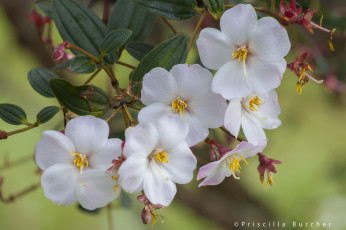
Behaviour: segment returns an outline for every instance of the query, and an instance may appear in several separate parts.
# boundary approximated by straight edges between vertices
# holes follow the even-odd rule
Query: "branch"
[[[35,190],[40,187],[41,183],[40,182],[36,184],[30,186],[17,193],[15,193],[11,195],[7,198],[4,197],[2,191],[2,186],[4,179],[5,178],[0,178],[0,201],[2,201],[4,203],[9,203],[13,202],[18,198],[27,194]]]

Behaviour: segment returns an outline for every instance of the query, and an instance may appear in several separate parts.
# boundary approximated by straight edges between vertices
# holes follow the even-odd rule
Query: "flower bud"
[[[6,131],[0,129],[0,140],[5,139],[7,139],[8,135]]]
[[[151,218],[151,214],[150,210],[149,210],[145,207],[144,207],[141,214],[141,217],[143,224],[148,224],[150,222]]]
[[[59,45],[54,49],[53,54],[53,61],[56,63],[61,61],[65,56],[65,46],[69,43],[65,41]]]

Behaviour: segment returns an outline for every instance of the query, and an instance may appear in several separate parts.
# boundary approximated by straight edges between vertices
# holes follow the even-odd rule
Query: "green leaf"
[[[61,104],[67,107],[66,108],[79,115],[91,115],[98,116],[103,115],[105,111],[108,107],[110,101],[106,93],[101,89],[95,86],[91,85],[75,86],[64,80],[60,79],[52,79],[50,82],[51,87],[55,95]]]
[[[92,54],[97,57],[101,56],[100,55],[99,46],[104,39],[108,31],[105,25],[98,16],[97,16],[89,9],[85,6],[75,0],[52,0],[52,4],[53,16],[59,33],[64,41],[70,42],[78,46]],[[72,50],[75,54],[79,53],[73,50]]]
[[[151,70],[156,67],[161,67],[170,70],[175,64],[185,63],[187,55],[187,46],[188,48],[187,39],[182,35],[176,35],[170,39],[163,42],[157,46],[150,52],[144,57],[135,70],[131,79],[134,83],[142,81],[145,74]],[[136,86],[133,90],[138,95],[140,91],[140,87]]]
[[[225,7],[224,6],[224,0],[206,0],[206,1],[208,8],[209,12],[218,20],[220,19]]]
[[[52,9],[52,5],[50,0],[43,0],[35,2],[36,6],[40,8],[39,9],[43,11],[48,17],[53,18]]]
[[[5,104],[0,104],[0,118],[6,122],[10,124],[17,125],[26,124],[27,122],[27,116],[24,110],[18,106],[17,105],[4,103]]]
[[[45,68],[37,68],[30,70],[27,76],[30,84],[35,91],[42,95],[42,96],[51,98],[55,96],[50,87],[49,83],[50,79],[55,78],[59,78],[59,76]]]
[[[142,7],[143,7],[148,10],[152,13],[159,15],[166,18],[177,20],[187,19],[193,17],[196,13],[195,9],[197,8],[197,4],[196,0],[142,0],[134,0],[135,3]]]
[[[152,28],[154,20],[154,15],[147,11],[135,5],[132,0],[117,0],[115,5],[111,13],[108,23],[108,27],[110,31],[117,29],[130,29],[133,33],[131,37],[130,37],[128,41],[143,41],[146,39]]]
[[[37,115],[37,122],[41,124],[48,122],[51,119],[60,111],[60,108],[56,106],[50,106],[43,108]]]
[[[128,53],[139,61],[140,61],[155,47],[147,43],[141,42],[131,42],[126,45],[126,49]]]
[[[132,34],[132,32],[131,30],[123,29],[117,29],[119,30],[115,30],[109,33],[103,41],[100,46],[100,49],[101,53],[108,53],[110,54],[117,51],[129,38]]]
[[[94,62],[89,58],[83,55],[79,55],[72,59],[72,60],[70,64],[72,72],[84,74],[92,73],[96,68],[96,63]]]

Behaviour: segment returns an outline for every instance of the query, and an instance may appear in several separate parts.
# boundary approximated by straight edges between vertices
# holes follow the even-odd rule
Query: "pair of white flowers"
[[[274,88],[279,87],[286,65],[284,58],[290,47],[287,33],[274,18],[266,17],[258,19],[255,11],[251,5],[239,5],[223,13],[220,21],[221,31],[209,28],[202,30],[197,43],[202,63],[208,68],[217,70],[214,79],[210,71],[198,65],[190,65],[182,64],[174,66],[169,72],[162,68],[154,68],[143,78],[142,101],[147,106],[141,110],[138,116],[139,126],[127,129],[125,134],[126,140],[123,150],[119,139],[108,139],[109,129],[105,121],[89,116],[76,118],[68,123],[65,135],[55,131],[44,131],[42,139],[36,146],[36,162],[43,171],[42,186],[47,197],[57,204],[70,205],[78,200],[84,208],[93,209],[104,206],[118,196],[121,186],[126,192],[135,193],[143,190],[151,203],[168,206],[176,194],[176,183],[184,184],[191,181],[197,161],[189,147],[203,141],[209,134],[209,128],[217,128],[224,125],[234,136],[238,136],[241,126],[249,142],[242,142],[236,148],[225,153],[219,160],[206,165],[200,169],[197,179],[206,178],[199,186],[219,184],[226,177],[233,175],[237,179],[236,174],[239,170],[241,161],[253,156],[264,149],[266,145],[266,137],[263,129],[273,129],[280,125],[279,115],[280,109]],[[126,157],[118,172],[109,169],[113,166],[112,161],[123,153]]]

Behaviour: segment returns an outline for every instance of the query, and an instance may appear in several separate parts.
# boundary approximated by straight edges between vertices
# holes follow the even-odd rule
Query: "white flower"
[[[219,95],[211,92],[212,74],[206,69],[198,65],[179,64],[173,67],[170,72],[162,68],[156,68],[152,70],[144,76],[141,101],[147,106],[140,111],[138,117],[139,123],[148,122],[153,122],[163,115],[168,114],[173,114],[178,113],[189,125],[189,132],[186,141],[190,147],[202,141],[208,136],[209,132],[208,128],[219,128],[223,123],[223,119],[227,105],[224,99]]]
[[[286,62],[284,58],[290,49],[290,42],[286,30],[273,17],[264,17],[258,20],[254,8],[250,5],[240,4],[224,12],[222,16],[220,22],[221,31],[211,28],[207,28],[202,30],[198,39],[197,44],[201,60],[206,67],[214,70],[218,70],[212,83],[212,91],[220,94],[227,99],[240,98],[248,95],[252,92],[261,95],[279,86],[286,68]]]
[[[236,172],[240,172],[241,167],[239,162],[243,160],[247,165],[247,163],[245,159],[250,158],[254,156],[265,148],[267,144],[267,140],[263,140],[259,145],[254,145],[248,142],[244,141],[237,145],[236,148],[227,152],[217,161],[212,162],[200,168],[197,176],[197,180],[205,178],[198,186],[215,185],[220,184],[226,177],[230,177],[232,174],[235,179],[240,179],[236,176]]]
[[[184,184],[190,182],[193,176],[193,171],[196,167],[197,161],[195,157],[188,146],[185,141],[188,131],[188,124],[180,119],[178,115],[167,115],[162,117],[155,123],[140,123],[135,127],[127,129],[125,133],[126,139],[124,150],[124,154],[127,158],[124,163],[120,166],[119,173],[119,183],[124,190],[130,193],[136,193],[143,190],[146,196],[152,204],[159,204],[167,207],[173,199],[176,193],[176,187],[175,183]]]
[[[251,94],[246,97],[239,99],[231,99],[229,105],[226,111],[224,125],[226,129],[230,131],[230,133],[236,137],[238,136],[241,126],[248,141],[254,144],[258,144],[258,143],[267,138],[263,129],[274,129],[281,125],[281,122],[278,117],[281,111],[278,101],[278,97],[274,89],[268,93],[264,95],[259,95]]]
[[[91,210],[104,206],[117,197],[119,193],[116,178],[106,171],[112,166],[112,160],[118,157],[121,153],[121,145],[122,141],[118,139],[108,139],[109,131],[109,126],[104,120],[90,116],[83,116],[71,120],[67,125],[65,131],[65,135],[57,131],[50,130],[43,132],[41,141],[36,144],[35,158],[39,167],[44,171],[41,178],[41,184],[47,198],[60,205],[72,205],[77,199],[84,208]]]

